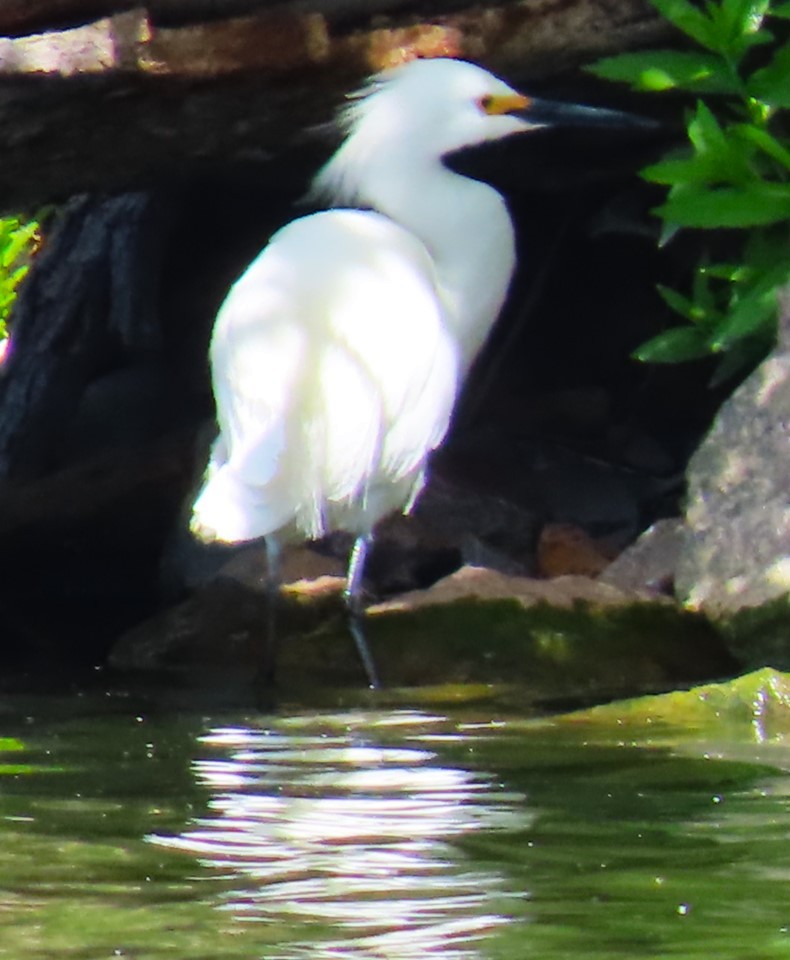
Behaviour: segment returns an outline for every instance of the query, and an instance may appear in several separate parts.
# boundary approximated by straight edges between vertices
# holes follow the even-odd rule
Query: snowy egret
[[[205,481],[193,507],[192,530],[204,539],[234,542],[266,537],[270,582],[276,577],[279,543],[316,538],[338,529],[355,535],[345,593],[352,629],[371,687],[378,683],[361,625],[363,568],[375,525],[390,512],[409,509],[423,485],[428,455],[443,441],[463,379],[501,309],[515,265],[514,230],[503,198],[489,185],[452,172],[442,161],[451,151],[516,134],[558,120],[610,123],[615,112],[547,103],[524,96],[477,65],[452,59],[416,60],[376,76],[346,107],[340,119],[347,138],[313,181],[312,195],[332,208],[297,219],[278,231],[231,289],[217,316],[209,353],[220,433],[212,448]]]

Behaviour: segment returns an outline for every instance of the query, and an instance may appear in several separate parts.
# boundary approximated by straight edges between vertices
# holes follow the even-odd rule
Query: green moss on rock
[[[712,619],[714,626],[721,634],[732,653],[744,666],[751,667],[769,666],[782,670],[790,670],[790,595],[787,594],[755,607],[744,608],[732,614],[718,616]]]
[[[527,608],[517,600],[464,598],[451,603],[405,611],[376,613],[366,619],[368,639],[385,686],[411,686],[439,683],[507,683],[524,685],[544,698],[575,697],[588,700],[668,687],[730,673],[735,667],[718,637],[703,618],[666,604],[633,603],[622,607],[597,607],[581,601],[565,609],[541,603]],[[291,637],[282,649],[282,668],[300,672],[306,668],[344,680],[358,675],[360,667],[342,618],[337,616],[313,634]]]
[[[568,714],[553,721],[560,724],[583,725],[609,729],[616,727],[623,738],[632,736],[642,740],[647,732],[654,739],[664,735],[675,739],[679,733],[731,741],[744,739],[762,741],[781,738],[790,734],[790,675],[766,668],[751,673],[723,683],[708,684],[687,690],[624,700]]]

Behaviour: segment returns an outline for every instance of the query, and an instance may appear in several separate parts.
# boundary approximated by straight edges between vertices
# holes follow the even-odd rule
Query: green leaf
[[[657,291],[670,308],[693,324],[711,324],[720,318],[720,314],[717,310],[707,279],[700,277],[702,271],[698,270],[695,279],[694,293],[693,298],[689,298],[676,291],[661,284],[657,284]]]
[[[783,166],[786,170],[790,171],[790,152],[774,137],[766,130],[757,127],[751,124],[738,124],[730,128],[731,134],[738,138],[755,146]]]
[[[670,329],[663,332],[644,343],[633,352],[632,357],[643,362],[662,363],[677,363],[700,358],[708,355],[710,351],[706,333],[696,326],[685,326]]]
[[[16,298],[16,291],[29,269],[28,257],[33,251],[39,228],[39,223],[36,219],[24,220],[17,216],[0,218],[0,336],[7,336],[6,321],[10,314]]]
[[[711,278],[727,281],[728,283],[737,282],[743,278],[747,270],[743,265],[729,264],[720,264],[707,265],[699,268],[699,272]]]
[[[701,228],[743,228],[778,223],[790,217],[790,186],[756,182],[738,187],[721,187],[713,189],[699,189],[694,187],[674,188],[665,204],[653,211],[663,218],[681,226]]]
[[[745,36],[756,33],[761,29],[764,18],[770,6],[770,0],[721,0],[720,9],[720,24],[727,29],[733,37]]]
[[[6,320],[10,314],[12,305],[15,301],[15,295],[9,292],[0,296],[0,319]]]
[[[663,50],[629,53],[602,59],[586,70],[603,79],[629,83],[635,91],[656,92],[674,89],[685,90],[696,93],[727,93],[732,94],[740,92],[740,85],[721,59],[711,54]]]
[[[769,10],[769,15],[785,19],[790,19],[790,2],[785,2],[776,5]]]
[[[753,280],[737,286],[730,313],[717,328],[711,342],[714,349],[729,349],[735,341],[756,335],[766,336],[766,329],[770,332],[774,329],[778,306],[777,298],[779,289],[790,279],[790,259],[784,259],[769,269],[753,271]]]
[[[30,247],[38,231],[39,227],[37,221],[31,221],[23,226],[15,229],[9,238],[0,258],[3,267],[8,267],[14,262],[25,249]]]
[[[711,348],[715,351],[728,350],[735,341],[755,335],[767,326],[774,326],[777,310],[777,287],[768,290],[754,291],[744,297],[730,313],[711,338]]]
[[[708,184],[714,179],[715,165],[710,163],[708,158],[702,158],[698,155],[680,159],[667,159],[651,165],[643,169],[640,175],[647,181],[669,186],[688,184]]]
[[[723,354],[709,383],[710,389],[715,389],[738,374],[746,372],[755,367],[758,362],[763,359],[772,347],[775,340],[776,327],[775,323],[772,329],[767,329],[758,336],[741,339],[735,343]]]
[[[670,308],[685,318],[691,320],[694,312],[694,305],[692,301],[678,292],[661,284],[657,284],[657,291]]]
[[[11,239],[15,230],[18,228],[18,220],[8,217],[10,218],[0,218],[0,251],[4,250]]]
[[[772,39],[768,31],[761,30],[763,20],[768,7],[769,0],[721,0],[717,3],[712,0],[706,0],[706,10],[713,24],[718,42],[717,50],[731,62],[740,60],[746,51],[757,44],[768,42]]]
[[[687,130],[690,141],[697,151],[701,153],[716,152],[723,152],[727,150],[727,140],[722,128],[713,113],[704,102],[698,101],[695,114],[688,124]]]
[[[6,282],[7,287],[12,291],[16,291],[17,288],[29,271],[29,264],[25,264],[12,271],[9,275]]]
[[[723,129],[709,108],[700,101],[695,112],[688,124],[688,135],[695,151],[682,157],[671,157],[645,168],[641,174],[646,180],[672,186],[693,185],[740,184],[754,181],[757,177],[752,161],[756,146],[749,138],[733,136],[730,128]]]
[[[667,20],[704,47],[718,53],[718,41],[717,32],[714,25],[709,18],[697,7],[685,0],[652,0],[654,6]]]
[[[729,145],[725,150],[699,153],[683,158],[670,158],[642,169],[641,176],[650,182],[676,187],[698,185],[737,184],[754,182],[756,177],[751,168],[744,150],[731,150]]]
[[[696,112],[688,124],[687,133],[697,155],[699,163],[708,165],[710,182],[736,183],[751,179],[754,176],[750,162],[753,148],[749,142],[731,136],[729,130],[724,130],[711,110],[701,100],[697,105]]]
[[[787,250],[790,250],[790,221],[770,228],[749,231],[747,236],[742,255],[742,265],[748,276],[753,276],[755,272],[764,277],[773,271],[785,269],[788,262]]]
[[[756,71],[748,78],[746,86],[750,95],[772,106],[780,108],[790,108],[790,45],[786,44],[777,51],[771,61],[764,67]]]
[[[721,313],[717,306],[717,298],[714,290],[713,277],[703,264],[696,269],[693,280],[692,297],[695,307],[690,319],[696,322],[711,324],[717,322],[721,317]]]

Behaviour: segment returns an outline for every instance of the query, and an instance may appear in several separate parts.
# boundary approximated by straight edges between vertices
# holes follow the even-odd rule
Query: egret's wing
[[[230,291],[218,314],[212,339],[210,355],[218,421],[228,449],[228,462],[251,483],[263,486],[272,480],[285,441],[284,428],[304,349],[305,330],[295,313],[288,289],[288,264],[273,242],[251,265]]]
[[[212,337],[211,350],[212,377],[220,434],[217,445],[225,454],[221,462],[213,455],[205,485],[195,504],[193,525],[212,532],[222,540],[232,541],[248,539],[276,531],[293,516],[294,503],[278,481],[287,440],[287,427],[304,349],[305,330],[293,318],[288,289],[288,267],[273,243],[256,259],[230,291],[219,312]]]
[[[430,260],[423,246],[406,232],[378,214],[355,211],[332,211],[297,220],[279,233],[234,286],[218,316],[211,353],[218,419],[227,450],[227,462],[208,482],[195,508],[222,515],[223,539],[239,539],[269,533],[292,520],[308,537],[323,534],[328,504],[361,502],[370,486],[391,486],[402,499],[397,482],[415,471],[445,433],[457,390],[454,350],[444,328]]]

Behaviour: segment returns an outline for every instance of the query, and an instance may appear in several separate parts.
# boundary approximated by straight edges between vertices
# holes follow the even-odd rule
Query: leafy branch
[[[650,92],[678,91],[697,95],[696,105],[686,116],[687,145],[641,172],[644,178],[667,188],[666,201],[654,211],[663,220],[665,240],[680,228],[735,231],[741,248],[736,263],[699,263],[688,295],[664,288],[658,289],[666,302],[687,324],[668,329],[639,347],[633,356],[648,362],[676,362],[714,354],[725,354],[716,378],[721,380],[764,354],[774,341],[779,289],[790,280],[790,145],[786,112],[790,107],[790,42],[775,37],[774,28],[787,35],[783,20],[790,20],[790,3],[759,0],[706,0],[700,8],[685,0],[651,0],[660,13],[700,49],[643,51],[605,58],[588,69],[598,77],[629,83],[634,90]]]

